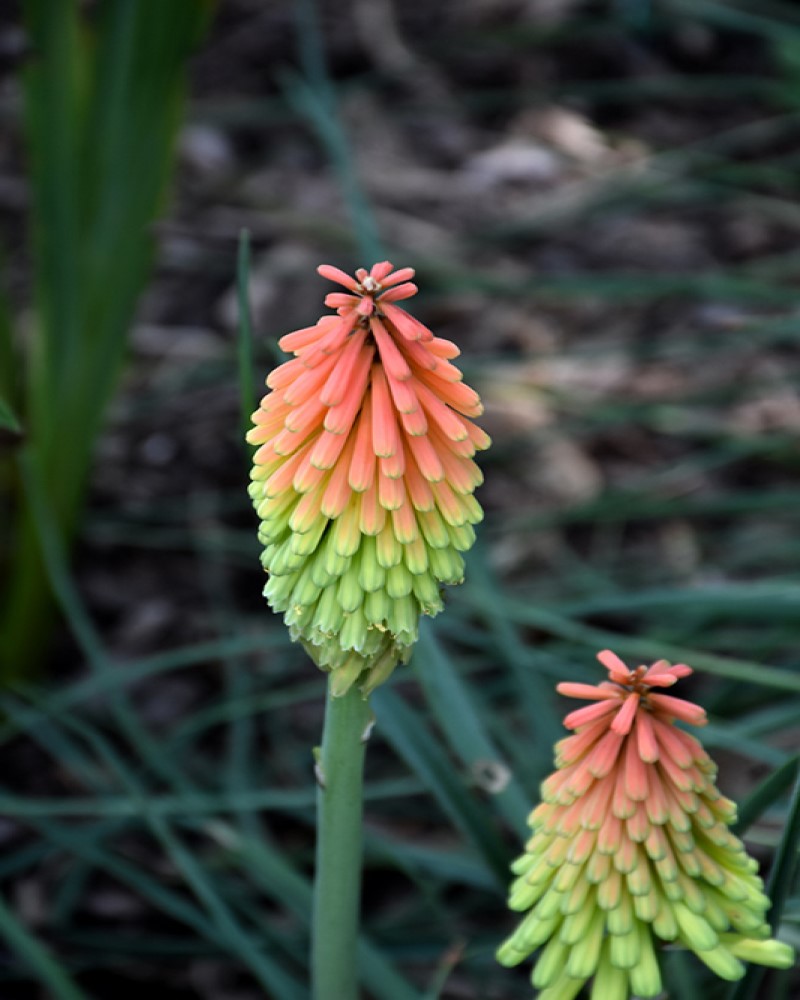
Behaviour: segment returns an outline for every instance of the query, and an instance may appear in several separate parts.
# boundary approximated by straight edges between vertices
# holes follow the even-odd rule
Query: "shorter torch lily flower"
[[[676,720],[698,726],[706,723],[704,709],[663,692],[692,672],[690,667],[661,661],[631,670],[608,649],[597,655],[610,674],[601,684],[560,683],[559,693],[593,703],[567,715],[564,725],[575,733],[556,744],[556,771],[542,784],[542,800],[528,820],[534,834],[512,869],[517,877],[510,889],[509,908],[529,913],[497,952],[501,965],[514,966],[542,946],[531,977],[541,1000],[572,1000],[593,976],[592,1000],[627,1000],[630,996],[655,997],[663,991],[656,942],[674,942],[694,952],[714,973],[726,980],[738,980],[745,973],[744,960],[785,969],[793,964],[792,948],[772,938],[764,916],[770,907],[754,862],[728,827],[735,821],[736,807],[715,786],[716,767],[697,739],[675,725]]]
[[[489,445],[489,437],[470,420],[483,412],[480,400],[451,362],[460,352],[452,342],[438,338],[396,303],[416,294],[412,271],[383,262],[350,276],[330,265],[320,266],[320,275],[345,287],[324,300],[337,314],[322,317],[316,325],[286,335],[279,346],[296,356],[272,372],[247,440],[256,446],[250,493],[261,522],[262,562],[270,576],[264,594],[320,668],[333,672],[332,692],[340,696],[356,681],[366,693],[387,677],[398,662],[406,662],[416,640],[420,614],[435,615],[442,609],[441,585],[459,583],[464,575],[462,553],[471,547],[482,512],[472,493],[483,480],[473,455]]]

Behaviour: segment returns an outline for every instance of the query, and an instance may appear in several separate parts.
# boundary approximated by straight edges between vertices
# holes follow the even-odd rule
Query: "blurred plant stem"
[[[318,762],[318,809],[316,866],[312,931],[312,992],[314,1000],[358,1000],[357,936],[359,919],[362,853],[363,768],[371,714],[369,704],[355,685],[343,696],[333,697],[329,684],[321,751]]]
[[[31,53],[24,71],[24,111],[32,196],[31,222],[35,296],[33,320],[25,354],[13,364],[24,371],[19,389],[21,417],[26,433],[26,460],[38,468],[61,540],[69,542],[79,522],[94,443],[123,362],[128,329],[150,268],[152,253],[150,226],[161,209],[171,172],[175,137],[182,117],[186,60],[208,23],[212,0],[110,0],[86,13],[76,0],[24,0],[23,12]],[[4,592],[0,606],[0,680],[9,684],[34,668],[45,649],[52,608],[36,532],[18,482],[11,531],[14,543],[4,555]],[[2,355],[10,352],[8,337]]]

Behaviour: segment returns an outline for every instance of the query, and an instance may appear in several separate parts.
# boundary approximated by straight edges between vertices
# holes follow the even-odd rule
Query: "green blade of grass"
[[[311,124],[328,156],[339,181],[348,209],[359,250],[365,264],[380,261],[384,255],[376,222],[369,201],[359,178],[350,142],[339,117],[334,89],[328,73],[325,58],[325,46],[315,0],[299,0],[294,6],[297,45],[301,64],[306,79],[287,73],[283,74],[284,91],[291,106]]]
[[[760,513],[784,512],[788,515],[796,514],[800,500],[800,490],[776,490],[768,492],[731,492],[724,496],[709,499],[681,498],[659,498],[643,492],[608,492],[596,500],[564,509],[534,515],[510,516],[489,530],[507,532],[536,530],[554,525],[569,525],[601,522],[608,523],[623,521],[637,522],[672,517],[700,518],[761,512]]]
[[[13,953],[17,955],[56,1000],[89,1000],[88,995],[78,988],[66,970],[53,955],[19,920],[0,897],[0,934],[5,940]]]
[[[453,663],[438,643],[429,623],[423,623],[413,657],[412,664],[425,693],[428,705],[449,742],[464,764],[474,771],[488,768],[498,773],[499,790],[491,793],[499,811],[518,835],[523,836],[527,828],[526,821],[530,808],[528,797],[515,778],[488,734],[482,715],[465,679],[460,677]]]
[[[496,649],[505,662],[516,684],[525,713],[540,770],[530,776],[534,784],[539,782],[549,766],[550,748],[562,736],[557,716],[547,707],[553,691],[533,664],[517,633],[514,621],[508,613],[506,598],[490,566],[483,546],[479,543],[469,557],[472,570],[467,584],[459,593],[459,599],[466,598],[483,621],[493,638]],[[530,760],[530,754],[526,753],[522,758]]]
[[[62,720],[67,727],[78,732],[110,769],[119,776],[152,833],[171,857],[214,921],[221,939],[250,969],[264,987],[288,998],[301,998],[302,994],[297,980],[254,946],[193,854],[173,832],[162,816],[150,809],[149,800],[137,779],[104,737],[72,718],[65,716]],[[67,570],[59,539],[54,529],[34,466],[26,466],[25,475],[48,569],[56,592],[94,669],[102,676],[110,667],[95,629],[80,600]],[[116,698],[113,704],[118,721],[139,754],[159,775],[178,788],[188,805],[196,793],[172,761],[164,756],[149,735],[145,732],[122,699]]]
[[[65,2],[54,6],[43,0],[26,0],[23,8],[29,33],[37,51],[37,58],[28,64],[24,80],[27,92],[25,108],[33,185],[40,208],[34,220],[34,238],[37,257],[37,296],[40,308],[40,326],[42,365],[34,379],[36,394],[33,402],[37,411],[43,411],[47,397],[57,410],[62,393],[60,383],[64,370],[70,370],[69,354],[77,341],[81,294],[80,257],[73,249],[79,246],[79,204],[73,193],[79,186],[79,140],[76,127],[84,101],[84,71],[80,64],[79,24],[76,4]]]
[[[285,905],[307,929],[311,926],[312,885],[287,862],[285,858],[265,841],[236,831],[226,825],[215,823],[210,831],[228,850],[235,853],[246,866],[247,870],[269,896]],[[362,932],[358,942],[358,958],[365,986],[379,1000],[419,1000],[419,995]]]
[[[119,830],[119,822],[98,824],[99,836],[84,826],[76,830],[50,820],[28,818],[27,822],[43,839],[48,840],[63,850],[107,873],[112,877],[133,890],[135,894],[147,900],[158,910],[191,928],[210,942],[218,942],[218,932],[195,906],[182,895],[164,886],[159,879],[150,877],[145,870],[125,859],[118,857],[95,843],[109,833]]]
[[[72,777],[83,785],[93,789],[99,795],[107,795],[110,789],[107,778],[97,764],[73,738],[64,732],[64,727],[58,724],[53,717],[35,706],[22,706],[13,698],[7,696],[0,699],[0,709],[11,721],[15,722],[20,732],[24,732],[32,742],[36,743],[47,753],[60,768],[64,768]],[[34,797],[22,796],[22,800],[35,801]]]
[[[25,449],[21,454],[19,462],[29,510],[38,536],[38,542],[52,589],[70,625],[72,631],[87,659],[96,668],[102,668],[105,660],[101,642],[94,626],[84,609],[70,578],[56,521],[48,504],[46,489],[41,477],[39,465],[30,449]]]
[[[775,802],[787,791],[800,772],[800,758],[796,754],[766,777],[750,794],[744,802],[739,805],[737,821],[732,829],[737,836],[743,836],[752,824]]]
[[[714,722],[710,721],[703,730],[703,744],[708,747],[720,747],[761,762],[780,768],[785,764],[787,757],[787,752],[762,741],[755,739],[749,738],[728,722]]]
[[[11,310],[6,290],[5,283],[0,283],[0,398],[6,411],[6,420],[11,420],[11,427],[6,423],[6,428],[15,432],[19,431],[19,424],[13,412],[12,402],[16,403],[20,394],[18,358],[14,340],[14,331]],[[6,256],[0,248],[0,267],[6,263]]]
[[[797,868],[798,856],[800,849],[800,774],[798,772],[792,793],[781,840],[776,851],[766,888],[767,893],[772,902],[772,907],[769,914],[772,922],[777,926],[780,922],[786,902],[791,892]]]
[[[292,73],[284,73],[282,80],[287,100],[300,116],[310,123],[328,154],[343,190],[348,207],[359,253],[366,263],[376,262],[384,256],[377,230],[373,217],[353,164],[348,140],[331,105],[331,98],[325,98],[302,78]]]
[[[290,688],[260,693],[250,693],[231,697],[227,700],[196,712],[175,729],[170,742],[173,747],[177,747],[189,739],[195,738],[209,728],[246,716],[256,716],[267,711],[275,711],[305,702],[312,703],[319,699],[319,682],[315,680],[294,685]]]
[[[15,435],[21,433],[21,426],[19,421],[12,409],[10,404],[0,395],[0,430]]]
[[[768,916],[774,930],[779,927],[785,904],[792,890],[800,848],[800,773],[797,773],[782,836],[776,850],[766,887],[766,893],[773,903]],[[765,969],[759,966],[751,966],[742,980],[733,986],[727,1000],[754,1000],[761,995],[759,992]]]
[[[755,738],[769,734],[773,734],[795,725],[798,717],[798,707],[796,701],[792,699],[785,702],[781,699],[775,704],[769,705],[763,709],[749,712],[746,717],[736,722],[736,731],[747,737]]]
[[[24,108],[31,175],[33,250],[35,272],[34,349],[27,353],[22,414],[33,432],[29,447],[49,498],[57,534],[68,543],[78,522],[95,437],[121,367],[129,326],[152,258],[152,223],[162,205],[181,111],[185,62],[209,16],[210,0],[173,0],[168,4],[109,0],[88,14],[76,0],[24,0],[23,11],[31,51],[24,72]],[[7,598],[0,602],[0,630],[5,640],[0,652],[0,672],[11,681],[36,664],[45,647],[50,605],[36,537],[25,507],[21,505],[14,557],[6,576]]]
[[[669,995],[677,998],[694,998],[703,995],[698,988],[696,971],[686,952],[682,950],[676,949],[664,953],[665,968],[668,976]]]
[[[260,633],[198,643],[128,662],[109,672],[84,677],[45,697],[43,704],[51,714],[72,709],[84,702],[164,672],[192,667],[232,655],[243,655],[269,651],[290,644],[284,631],[275,630],[267,633]],[[0,727],[0,743],[13,733],[11,729]]]
[[[83,959],[87,964],[103,964],[109,957],[113,962],[120,958],[149,959],[157,962],[193,959],[221,955],[223,951],[193,937],[170,934],[163,935],[145,934],[129,937],[113,930],[107,932],[72,929],[67,929],[62,934],[62,939],[78,951],[77,963]]]
[[[397,752],[427,786],[444,812],[473,845],[500,886],[504,886],[510,857],[484,809],[463,778],[455,773],[451,763],[430,733],[422,717],[394,692],[384,685],[371,696],[378,722],[378,732],[386,738]]]
[[[137,801],[141,815],[149,829],[171,859],[209,915],[220,941],[247,966],[260,984],[266,989],[287,1000],[304,1000],[304,991],[296,977],[285,969],[253,941],[250,932],[241,925],[217,887],[214,880],[194,854],[174,832],[166,820],[151,809],[149,799],[143,792],[134,774],[107,740],[98,733],[90,730],[75,720],[70,720],[69,726],[79,732],[93,747],[101,759],[117,774],[130,795]]]
[[[296,814],[312,811],[315,802],[313,789],[271,789],[267,788],[213,793],[194,792],[190,794],[148,796],[147,803],[149,814],[160,817],[183,817],[195,815],[270,811]],[[140,800],[132,795],[115,795],[107,793],[93,797],[38,798],[11,794],[0,787],[0,809],[6,816],[23,819],[35,817],[122,817],[144,822]],[[365,801],[397,800],[405,797],[419,795],[425,786],[415,777],[372,781],[365,790]]]
[[[0,858],[0,879],[10,878],[15,876],[29,868],[39,864],[52,852],[52,846],[41,840],[14,851],[7,851],[4,857]]]
[[[762,36],[778,40],[785,40],[788,35],[800,38],[800,25],[793,25],[784,20],[778,20],[763,16],[730,3],[719,3],[712,0],[669,0],[669,5],[680,11],[690,12],[692,17],[712,24],[741,32],[749,36]]]
[[[443,882],[449,882],[457,885],[474,887],[486,891],[494,891],[495,883],[492,875],[473,854],[449,846],[442,848],[429,846],[414,839],[402,839],[392,836],[382,829],[379,833],[371,833],[368,827],[366,834],[366,855],[369,863],[385,864],[389,863],[409,873],[410,877],[414,873]]]
[[[731,616],[740,619],[743,615],[761,620],[782,619],[795,614],[800,606],[800,586],[787,581],[764,581],[757,583],[739,584],[735,583],[718,586],[684,588],[658,588],[612,594],[593,594],[590,598],[559,604],[559,612],[570,617],[618,612],[651,614],[656,616],[671,613],[679,614],[688,609],[694,614],[703,613],[710,615]]]
[[[256,408],[256,401],[253,359],[252,354],[252,327],[249,294],[250,268],[250,233],[244,228],[239,237],[237,260],[237,301],[238,305],[237,348],[241,418],[243,437],[251,428],[251,415]]]
[[[21,459],[22,476],[29,501],[30,510],[37,532],[45,566],[54,593],[77,640],[94,672],[101,677],[113,673],[113,667],[105,653],[101,640],[93,623],[85,608],[69,574],[62,543],[51,511],[48,506],[38,466],[28,452],[23,452]],[[161,753],[160,749],[130,710],[125,700],[116,689],[112,689],[112,709],[121,729],[135,747],[141,759],[146,760],[157,774],[186,787],[171,759]]]
[[[652,659],[667,658],[674,662],[685,662],[699,670],[722,677],[795,693],[800,692],[800,674],[763,665],[755,662],[719,656],[666,642],[614,633],[584,625],[550,610],[507,601],[507,612],[515,621],[537,628],[564,639],[599,650],[609,648],[622,655],[651,657]]]

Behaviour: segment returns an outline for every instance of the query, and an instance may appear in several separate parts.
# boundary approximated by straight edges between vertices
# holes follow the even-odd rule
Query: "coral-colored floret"
[[[450,361],[459,354],[457,346],[438,337],[396,303],[415,295],[414,271],[383,261],[350,275],[331,265],[320,265],[318,274],[346,289],[329,292],[324,301],[336,314],[323,316],[316,324],[281,337],[280,347],[295,356],[268,376],[269,391],[255,414],[248,440],[257,445],[250,493],[262,523],[263,563],[270,576],[265,593],[273,608],[283,613],[293,637],[301,641],[319,666],[338,673],[332,690],[341,695],[357,680],[365,691],[387,677],[395,663],[406,661],[416,639],[418,616],[441,610],[441,584],[460,581],[464,570],[461,553],[470,547],[482,512],[472,493],[483,479],[472,457],[490,444],[488,436],[471,421],[483,411],[479,399]]]
[[[531,978],[542,1000],[563,1000],[577,996],[585,982],[592,979],[591,1000],[626,1000],[630,997],[657,997],[663,990],[655,944],[659,939],[689,949],[717,975],[734,981],[744,975],[743,959],[787,969],[793,962],[792,948],[770,937],[765,917],[769,904],[754,864],[728,826],[735,821],[735,805],[721,796],[714,783],[716,768],[696,738],[676,726],[676,721],[703,726],[706,713],[696,704],[657,692],[692,673],[690,667],[661,662],[632,669],[608,649],[597,655],[611,678],[596,685],[562,681],[559,693],[593,703],[566,715],[565,726],[575,732],[556,744],[556,770],[541,786],[542,801],[528,819],[533,832],[524,855],[514,862],[509,907],[529,911],[496,956],[503,965],[516,965],[543,945]]]

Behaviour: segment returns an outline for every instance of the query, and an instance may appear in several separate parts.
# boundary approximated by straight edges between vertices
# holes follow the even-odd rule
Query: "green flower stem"
[[[358,980],[356,952],[359,917],[362,849],[363,771],[367,731],[371,714],[369,705],[355,686],[342,696],[333,698],[329,684],[319,768],[318,816],[315,890],[312,932],[312,983],[314,1000],[358,1000]]]

